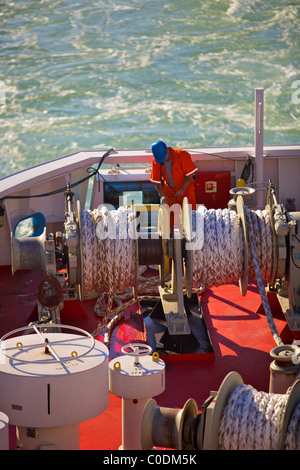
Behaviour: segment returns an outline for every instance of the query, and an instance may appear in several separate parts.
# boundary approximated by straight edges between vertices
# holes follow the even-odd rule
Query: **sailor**
[[[150,179],[154,184],[163,204],[170,206],[177,203],[181,205],[185,196],[194,211],[196,209],[196,202],[193,175],[197,172],[197,168],[192,161],[190,154],[187,151],[167,146],[163,141],[159,140],[152,145],[152,152],[154,157],[152,163],[152,169]]]

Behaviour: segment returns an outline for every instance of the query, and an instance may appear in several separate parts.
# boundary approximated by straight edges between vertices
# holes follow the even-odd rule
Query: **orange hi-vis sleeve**
[[[168,185],[168,179],[165,166],[158,163],[153,158],[150,180],[157,185],[163,183],[163,192],[169,199],[169,203],[170,205],[176,202],[182,205],[183,198],[187,197],[189,202],[195,210],[196,203],[195,199],[194,182],[192,179],[186,190],[184,195],[176,199],[175,198],[175,194],[182,186],[187,176],[191,176],[198,170],[192,161],[190,154],[187,151],[179,149],[171,148],[172,154],[172,177],[173,175],[174,189]]]

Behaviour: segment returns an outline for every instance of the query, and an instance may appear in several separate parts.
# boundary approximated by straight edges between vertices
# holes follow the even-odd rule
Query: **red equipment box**
[[[227,208],[228,203],[231,198],[229,192],[231,188],[231,171],[221,171],[219,172],[200,172],[196,173],[195,180],[195,184],[196,204],[203,204],[209,209],[222,209]]]

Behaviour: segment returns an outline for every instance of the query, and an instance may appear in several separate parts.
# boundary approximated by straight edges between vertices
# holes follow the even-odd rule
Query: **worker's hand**
[[[185,189],[183,188],[181,188],[176,192],[175,196],[176,200],[177,198],[184,195],[185,191]]]
[[[164,204],[168,205],[169,198],[166,196],[162,196],[161,199],[162,204]]]

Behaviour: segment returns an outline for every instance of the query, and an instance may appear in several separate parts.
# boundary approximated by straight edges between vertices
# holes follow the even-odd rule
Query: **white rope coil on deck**
[[[193,241],[194,245],[193,270],[193,287],[197,286],[200,282],[208,288],[238,281],[240,274],[243,269],[243,242],[242,233],[239,229],[239,219],[237,213],[226,209],[222,210],[207,209],[203,206],[199,206],[198,211],[192,211],[192,231],[194,235]]]
[[[280,450],[280,432],[285,409],[288,398],[288,394],[275,394],[259,392],[251,386],[242,384],[234,390],[228,399],[224,408],[219,429],[219,448],[223,450]],[[285,438],[284,450],[300,450],[300,402],[293,411],[289,422]]]

